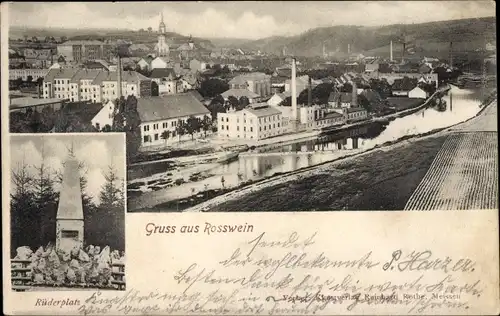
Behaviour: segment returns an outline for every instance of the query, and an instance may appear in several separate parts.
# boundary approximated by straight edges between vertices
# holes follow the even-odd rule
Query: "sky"
[[[495,1],[306,1],[251,1],[231,2],[221,1],[193,2],[177,2],[56,2],[50,3],[18,2],[9,4],[9,25],[36,27],[102,28],[138,29],[151,27],[157,31],[161,12],[168,31],[205,38],[230,38],[253,39],[282,35],[296,35],[316,27],[338,25],[376,26],[403,23],[417,23],[446,20],[491,16],[495,16]]]
[[[124,136],[120,134],[106,134],[80,135],[52,134],[44,136],[16,135],[11,135],[11,169],[15,171],[23,160],[28,166],[29,173],[35,174],[36,168],[40,166],[42,161],[42,150],[44,154],[44,163],[53,173],[57,172],[63,172],[63,162],[68,158],[68,151],[72,143],[75,155],[79,161],[85,165],[84,170],[81,171],[81,175],[85,175],[87,179],[87,184],[86,193],[90,194],[93,198],[94,202],[99,203],[99,193],[105,181],[104,174],[112,163],[118,178],[125,179],[125,143]],[[57,185],[55,189],[59,191],[61,186]]]

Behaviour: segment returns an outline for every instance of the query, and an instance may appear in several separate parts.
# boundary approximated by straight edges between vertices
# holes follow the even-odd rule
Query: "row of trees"
[[[56,220],[59,195],[55,185],[62,182],[62,170],[53,170],[42,160],[41,164],[32,168],[23,162],[18,162],[16,169],[12,171],[12,190],[10,203],[11,211],[11,251],[13,256],[17,247],[29,246],[32,250],[56,241]],[[82,199],[84,215],[84,225],[85,229],[84,240],[86,244],[100,245],[102,247],[108,245],[114,249],[124,250],[124,226],[125,214],[124,207],[123,180],[118,177],[113,166],[109,166],[104,175],[106,181],[99,194],[99,203],[95,203],[92,197],[86,191],[87,181],[84,163],[80,163],[79,167],[81,171],[80,181],[82,190]]]
[[[192,116],[191,116],[185,121],[178,119],[175,129],[175,133],[179,141],[183,135],[190,134],[192,141],[194,138],[194,134],[203,131],[205,138],[208,131],[212,130],[212,120],[206,114],[202,119]],[[169,130],[164,130],[160,136],[165,142],[167,144],[169,138],[173,137],[173,133]]]

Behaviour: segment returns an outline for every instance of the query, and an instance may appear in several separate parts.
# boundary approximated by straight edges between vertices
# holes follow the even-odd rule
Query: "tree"
[[[207,107],[209,110],[211,114],[212,120],[216,120],[217,118],[217,114],[220,113],[226,113],[226,109],[224,105],[225,102],[223,97],[221,95],[217,95],[210,103]]]
[[[33,77],[30,75],[28,75],[27,78],[27,83],[30,83],[30,85],[33,81]]]
[[[11,177],[13,193],[11,193],[10,205],[11,217],[11,254],[15,254],[16,247],[27,246],[34,248],[39,246],[39,236],[36,232],[37,227],[33,227],[33,224],[40,223],[36,209],[35,198],[32,187],[34,180],[28,169],[28,165],[23,161],[18,163],[16,169],[12,171],[12,179]]]
[[[175,129],[178,136],[178,139],[179,143],[182,135],[183,136],[185,134],[186,130],[184,125],[184,121],[180,119],[177,122],[176,128]]]
[[[107,168],[109,169],[103,175],[106,181],[102,188],[99,196],[100,204],[99,206],[105,208],[112,208],[116,206],[123,207],[124,201],[120,199],[122,189],[120,185],[120,180],[116,173],[113,164]]]
[[[152,27],[148,27],[147,29],[149,33],[152,33]]]
[[[345,83],[340,89],[340,92],[350,92],[348,93],[352,92],[352,84],[351,84],[349,82]]]
[[[169,130],[165,130],[161,133],[160,137],[165,140],[165,144],[167,144],[168,137],[169,139],[171,135],[171,131]]]
[[[187,119],[185,127],[186,128],[186,132],[191,135],[192,140],[194,140],[194,133],[200,130],[201,126],[200,120],[197,118],[193,116],[191,116]]]
[[[207,135],[207,131],[209,131],[211,129],[212,125],[212,120],[206,115],[205,115],[202,120],[201,123],[201,127],[204,132],[204,136],[206,137]]]
[[[67,37],[65,36],[61,36],[60,39],[61,43],[63,43],[67,41]]]
[[[233,109],[237,109],[239,106],[239,101],[236,97],[232,96],[229,96],[228,99],[228,101],[230,105]]]
[[[372,112],[373,110],[371,105],[369,101],[365,95],[361,94],[357,97],[358,106],[361,107],[363,107],[368,112]]]
[[[199,89],[198,90],[200,94],[204,97],[208,97],[209,98],[214,97],[217,95],[221,94],[229,89],[229,85],[220,79],[212,78],[202,82]]]
[[[241,96],[239,100],[239,104],[241,108],[244,108],[250,104],[250,102],[248,98],[248,97],[245,96]]]
[[[152,80],[151,86],[151,90],[152,96],[159,96],[159,87],[157,83],[153,81]]]
[[[36,176],[34,179],[34,199],[39,215],[40,230],[38,228],[40,244],[44,245],[56,239],[56,227],[57,205],[58,195],[54,190],[54,185],[55,179],[54,175],[45,163],[45,156],[44,143],[42,143],[41,154],[42,158],[40,166],[36,167]]]

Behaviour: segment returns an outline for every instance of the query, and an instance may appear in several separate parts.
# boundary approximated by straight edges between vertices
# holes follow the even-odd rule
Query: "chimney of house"
[[[352,85],[352,96],[351,107],[357,107],[357,86],[355,82],[353,80]]]
[[[308,79],[308,106],[311,106],[312,104],[312,80],[310,76]]]
[[[122,95],[122,77],[121,79],[122,74],[121,57],[118,53],[117,64],[117,96],[118,100],[120,100]]]
[[[292,62],[291,85],[291,96],[292,116],[292,120],[296,121],[298,116],[297,113],[297,106],[296,85],[296,62],[295,58],[292,58]]]
[[[390,44],[390,60],[392,63],[393,59],[393,42],[391,39]]]

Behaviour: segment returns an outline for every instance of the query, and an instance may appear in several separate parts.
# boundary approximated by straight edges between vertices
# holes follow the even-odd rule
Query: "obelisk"
[[[79,164],[74,155],[72,149],[64,165],[64,169],[62,185],[60,193],[56,222],[56,249],[66,252],[70,252],[74,247],[83,247],[84,233],[84,222],[82,196],[79,171]]]

